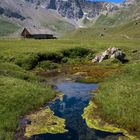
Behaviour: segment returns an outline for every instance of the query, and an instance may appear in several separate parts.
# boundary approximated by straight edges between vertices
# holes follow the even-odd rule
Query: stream
[[[55,113],[55,115],[56,115],[66,120],[66,128],[68,131],[68,132],[61,134],[46,134],[36,135],[31,138],[31,140],[117,140],[120,135],[121,134],[114,134],[106,132],[98,131],[94,129],[90,129],[86,124],[85,119],[84,121],[81,115],[82,115],[85,107],[89,105],[88,104],[91,99],[94,95],[95,94],[91,94],[90,91],[93,90],[97,89],[98,85],[96,84],[79,83],[73,82],[63,82],[56,85],[56,90],[62,92],[64,95],[63,100],[58,99],[55,101],[50,103],[49,106]]]

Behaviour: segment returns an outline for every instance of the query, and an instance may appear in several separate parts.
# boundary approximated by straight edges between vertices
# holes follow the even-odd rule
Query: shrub
[[[24,80],[29,81],[33,81],[31,82],[36,81],[40,81],[43,79],[41,78],[36,76],[32,73],[27,71],[16,65],[12,63],[4,62],[0,62],[0,75],[7,76],[15,78]]]
[[[48,60],[52,61],[56,63],[58,63],[62,60],[63,56],[64,55],[60,52],[51,52],[49,53],[40,53],[38,54],[39,60],[40,61]]]
[[[43,62],[39,62],[38,67],[45,69],[49,69],[49,70],[58,68],[59,66],[59,64],[49,61],[41,61]]]
[[[62,51],[63,55],[66,57],[73,58],[80,57],[84,57],[91,53],[92,52],[88,49],[84,48],[74,48],[70,49],[67,49]]]
[[[39,67],[44,68],[53,69],[58,67],[59,66],[55,64],[58,63],[67,63],[68,61],[73,64],[77,62],[81,62],[81,60],[80,59],[84,57],[84,59],[91,59],[93,55],[93,52],[91,50],[84,48],[71,48],[73,49],[68,49],[58,52],[52,52],[40,53],[42,52],[36,53],[25,53],[21,55],[17,55],[15,59],[13,59],[15,64],[16,64],[21,67],[22,67],[27,70],[30,70],[34,68],[38,65]],[[39,66],[38,64],[39,62]],[[73,59],[75,60],[72,60]]]
[[[36,54],[31,53],[29,54],[25,54],[22,56],[17,56],[19,57],[15,59],[15,64],[16,64],[21,67],[22,67],[27,70],[33,69],[37,64],[39,60],[39,56]]]

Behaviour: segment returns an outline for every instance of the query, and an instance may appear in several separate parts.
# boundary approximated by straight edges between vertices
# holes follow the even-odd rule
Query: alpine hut
[[[29,28],[24,28],[21,34],[21,37],[27,38],[40,39],[55,39],[57,38],[53,36],[55,35],[49,33],[47,33],[49,32],[43,29]]]

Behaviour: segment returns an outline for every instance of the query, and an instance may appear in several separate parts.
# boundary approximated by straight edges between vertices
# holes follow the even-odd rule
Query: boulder
[[[113,54],[119,50],[120,49],[114,47],[112,48],[111,49],[111,54]]]
[[[114,53],[115,58],[121,60],[119,61],[123,61],[126,55],[124,55],[126,54],[121,51],[118,51]]]
[[[95,63],[100,61],[101,57],[101,55],[96,55],[94,59],[92,59],[92,62]]]
[[[125,57],[125,52],[124,54],[121,50],[120,52],[120,49],[113,47],[114,48],[109,48],[105,51],[98,55],[96,55],[96,57],[91,61],[94,63],[99,62],[99,63],[103,61],[104,60],[111,58],[117,59],[121,61],[123,61]]]
[[[96,56],[92,61],[94,63],[99,62],[99,63],[106,59],[108,59],[109,55],[109,51],[110,52],[108,48],[107,50]]]

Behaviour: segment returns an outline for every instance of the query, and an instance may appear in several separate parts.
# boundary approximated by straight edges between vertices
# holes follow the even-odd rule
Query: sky
[[[101,1],[112,2],[119,3],[125,1],[123,0],[88,0],[91,1]]]

